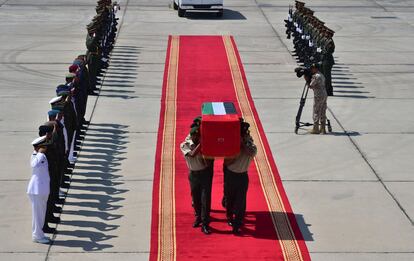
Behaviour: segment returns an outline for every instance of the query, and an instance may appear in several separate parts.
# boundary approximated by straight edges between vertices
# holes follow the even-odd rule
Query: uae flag
[[[205,115],[222,115],[233,114],[237,114],[236,108],[232,102],[207,102],[202,105],[202,114]]]

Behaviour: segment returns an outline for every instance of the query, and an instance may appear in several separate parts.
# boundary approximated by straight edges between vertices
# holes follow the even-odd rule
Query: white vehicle
[[[223,0],[173,0],[173,5],[175,10],[178,10],[178,16],[181,17],[185,16],[186,11],[190,10],[194,10],[217,11],[217,16],[220,17],[223,15]]]

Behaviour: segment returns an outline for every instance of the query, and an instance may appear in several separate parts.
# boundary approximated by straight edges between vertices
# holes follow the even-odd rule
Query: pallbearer
[[[240,124],[241,142],[239,154],[233,158],[225,158],[223,168],[225,179],[225,186],[226,212],[228,224],[233,227],[233,233],[238,234],[243,223],[246,209],[246,200],[249,180],[248,175],[248,169],[252,160],[257,153],[257,149],[249,132],[249,124],[242,119],[240,119]]]
[[[208,158],[218,158],[233,157],[239,153],[240,149],[240,123],[236,108],[232,102],[206,102],[202,104],[201,134],[202,154]],[[226,204],[225,195],[226,184],[225,186],[226,177],[224,172],[223,189],[224,193],[222,200],[222,204],[224,208]]]
[[[189,179],[193,204],[196,217],[194,222],[193,227],[197,227],[202,225],[201,230],[204,234],[210,234],[209,221],[210,223],[211,193],[213,173],[213,168],[211,163],[203,157],[201,153],[200,138],[200,128],[198,124],[193,124],[190,133],[180,147],[182,152],[184,155],[189,171]]]

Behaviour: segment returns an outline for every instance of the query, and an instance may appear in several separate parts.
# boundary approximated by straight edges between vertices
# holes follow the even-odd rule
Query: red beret
[[[78,71],[79,66],[75,64],[71,65],[69,68],[69,72],[72,73],[76,73],[77,69]]]

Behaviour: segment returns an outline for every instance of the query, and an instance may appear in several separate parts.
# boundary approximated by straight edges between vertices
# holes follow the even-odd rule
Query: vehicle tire
[[[217,17],[222,17],[223,15],[223,10],[222,9],[221,11],[217,12],[217,15],[216,13]]]
[[[174,10],[178,10],[178,6],[176,2],[173,0],[173,6]]]
[[[182,10],[178,5],[178,16],[180,17],[184,17],[186,12],[183,8]]]

